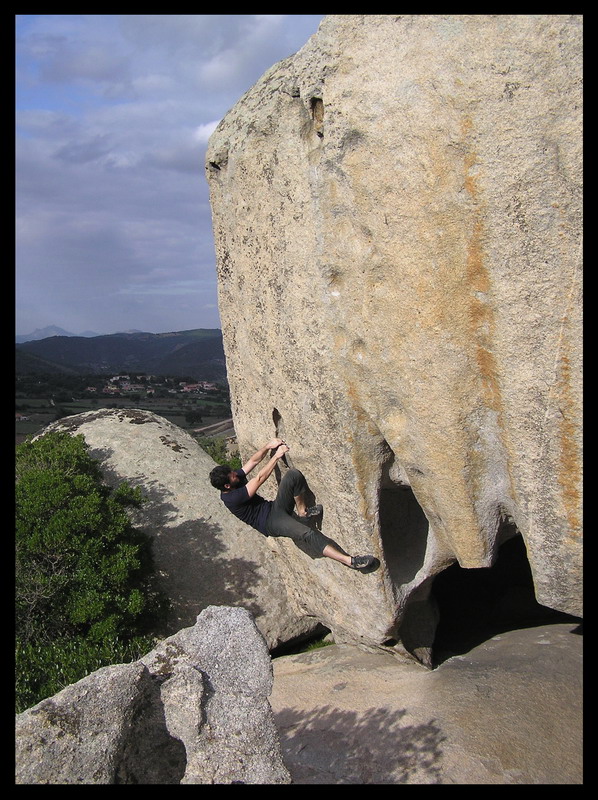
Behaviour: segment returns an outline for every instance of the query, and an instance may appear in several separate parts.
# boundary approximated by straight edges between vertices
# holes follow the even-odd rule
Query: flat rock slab
[[[464,655],[452,657],[432,672],[417,664],[399,662],[391,654],[366,652],[347,645],[334,645],[298,655],[274,659],[274,685],[271,701],[282,743],[285,762],[295,784],[582,784],[582,638],[574,624],[557,624],[510,631],[494,637]]]

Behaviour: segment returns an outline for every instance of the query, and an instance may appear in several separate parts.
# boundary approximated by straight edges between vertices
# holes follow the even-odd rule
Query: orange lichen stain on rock
[[[488,292],[490,288],[490,279],[486,268],[484,264],[483,242],[483,224],[479,209],[476,209],[476,218],[474,222],[473,229],[469,241],[467,256],[467,276],[471,289],[478,292]]]
[[[476,359],[482,383],[484,402],[494,410],[499,411],[501,406],[501,398],[496,360],[492,351],[492,342],[494,331],[493,312],[488,302],[478,295],[486,295],[491,287],[490,277],[484,263],[483,238],[483,223],[477,195],[477,181],[473,178],[469,180],[466,175],[466,188],[475,204],[474,209],[475,217],[467,251],[466,275],[468,286],[473,294],[469,308],[470,336],[476,347]],[[469,154],[464,163],[467,171],[475,161],[475,154]]]
[[[473,125],[472,120],[470,116],[464,116],[461,122],[461,130],[463,138],[467,137],[472,129]]]
[[[371,515],[368,498],[368,488],[369,478],[371,471],[371,464],[364,461],[358,441],[355,438],[351,450],[351,457],[355,468],[354,477],[354,484],[360,498],[360,503],[359,512],[364,518],[369,519]],[[372,421],[363,409],[362,404],[359,397],[359,393],[354,384],[349,381],[347,383],[347,394],[354,412],[358,421],[359,429],[369,428],[373,428]],[[374,430],[368,430],[368,433],[373,434]]]
[[[465,156],[465,172],[464,187],[472,199],[477,203],[478,201],[478,189],[476,176],[473,175],[469,172],[476,162],[477,158],[477,154],[474,152],[468,152]]]
[[[503,423],[504,411],[499,376],[499,368],[494,351],[495,347],[495,314],[491,304],[491,280],[489,271],[486,265],[486,256],[484,248],[484,205],[480,197],[479,179],[472,171],[478,160],[476,152],[471,149],[466,152],[464,159],[464,186],[470,198],[472,211],[471,232],[468,237],[465,276],[470,294],[468,312],[468,327],[467,334],[475,353],[475,361],[480,379],[481,399],[485,406],[496,413],[501,437],[505,446],[505,451],[510,451],[507,445],[508,435]],[[473,127],[471,119],[467,116],[461,124],[464,143],[469,138]],[[508,465],[505,464],[512,496],[516,497],[515,489]],[[480,463],[480,471],[485,468]]]

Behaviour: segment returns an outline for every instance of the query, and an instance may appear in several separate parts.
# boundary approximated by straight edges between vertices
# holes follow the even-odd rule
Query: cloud
[[[195,140],[203,144],[207,144],[209,138],[216,128],[220,120],[215,120],[210,122],[202,124],[195,129],[194,134]]]
[[[17,26],[17,324],[20,334],[51,323],[73,331],[89,329],[105,332],[130,328],[159,331],[219,326],[214,248],[204,163],[207,140],[223,116],[271,65],[300,48],[317,27],[319,15],[18,15]]]
[[[68,142],[58,148],[55,154],[56,158],[67,163],[85,163],[91,161],[96,161],[110,152],[110,140],[107,135],[97,134],[83,140]]]
[[[43,80],[54,82],[76,81],[81,80],[99,83],[121,80],[129,71],[129,62],[126,57],[117,55],[106,45],[88,44],[84,42],[74,45],[64,41],[55,43],[56,49],[50,58],[46,57],[42,66],[41,76]]]

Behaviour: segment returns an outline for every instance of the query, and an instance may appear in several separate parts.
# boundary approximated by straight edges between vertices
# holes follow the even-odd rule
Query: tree
[[[229,465],[233,469],[240,469],[242,464],[238,453],[234,455],[229,454],[225,440],[221,438],[199,437],[197,441],[204,451],[208,453],[216,463]]]
[[[192,409],[185,412],[185,418],[186,422],[190,425],[201,424],[203,420],[201,412],[197,410]]]
[[[155,587],[150,538],[131,524],[127,508],[140,506],[142,499],[141,492],[124,483],[113,490],[104,484],[98,463],[89,456],[83,436],[56,432],[19,444],[16,453],[16,575],[17,709],[26,708],[103,665],[137,658],[151,646],[166,609],[165,600]]]

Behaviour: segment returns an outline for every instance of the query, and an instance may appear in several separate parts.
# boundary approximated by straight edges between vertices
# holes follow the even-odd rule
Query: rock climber
[[[236,470],[228,465],[219,465],[210,472],[210,481],[213,487],[220,490],[222,500],[229,510],[242,521],[266,536],[291,538],[297,546],[313,558],[324,557],[330,558],[356,570],[371,571],[379,566],[378,560],[372,555],[351,556],[343,551],[335,542],[302,521],[321,516],[323,510],[321,505],[307,507],[305,495],[308,489],[305,477],[299,470],[289,469],[282,478],[274,501],[263,499],[257,492],[274,471],[279,460],[290,450],[282,439],[274,438],[253,454],[241,469]],[[264,459],[268,451],[274,451],[269,460],[252,479],[246,478]]]

